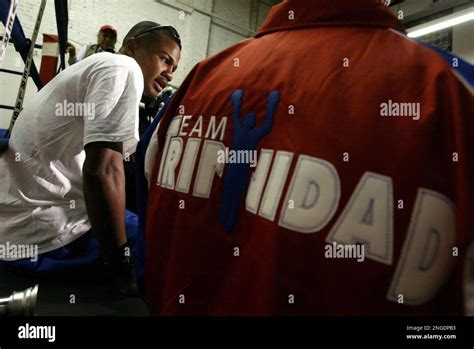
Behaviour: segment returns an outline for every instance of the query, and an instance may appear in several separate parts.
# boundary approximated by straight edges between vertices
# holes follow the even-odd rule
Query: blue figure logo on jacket
[[[232,150],[237,151],[242,150],[250,152],[256,151],[258,142],[271,131],[275,112],[280,99],[279,93],[275,91],[270,92],[267,99],[267,110],[264,122],[260,127],[255,128],[257,117],[255,113],[249,111],[241,121],[241,112],[243,93],[240,89],[234,92],[231,96],[231,100],[233,105],[232,112],[233,133],[232,146]],[[234,229],[236,224],[238,211],[241,200],[247,189],[251,171],[250,167],[250,163],[228,163],[224,179],[224,185],[220,218],[220,222],[224,227],[224,232],[231,233]]]

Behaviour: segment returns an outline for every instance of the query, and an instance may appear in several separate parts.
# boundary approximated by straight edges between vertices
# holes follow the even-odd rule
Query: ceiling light
[[[474,20],[474,7],[471,7],[444,17],[422,24],[408,29],[408,36],[414,38],[426,35],[450,27],[473,20]]]

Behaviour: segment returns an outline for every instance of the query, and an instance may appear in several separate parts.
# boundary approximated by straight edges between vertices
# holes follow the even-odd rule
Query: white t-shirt
[[[82,182],[82,169],[85,158],[84,146],[89,143],[101,141],[114,142],[124,142],[124,153],[129,151],[138,142],[138,108],[144,85],[141,69],[134,59],[124,55],[105,53],[97,53],[66,69],[51,81],[35,96],[25,102],[25,107],[19,116],[12,133],[8,150],[0,157],[0,245],[37,245],[39,254],[54,250],[71,242],[90,230],[91,226],[86,212]]]

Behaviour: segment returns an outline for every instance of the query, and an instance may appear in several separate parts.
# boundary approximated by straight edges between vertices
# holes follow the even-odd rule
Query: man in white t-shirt
[[[0,158],[0,260],[27,262],[34,271],[46,269],[55,263],[58,257],[71,252],[66,249],[88,234],[98,239],[103,258],[117,278],[118,285],[130,285],[131,267],[127,242],[125,218],[125,193],[123,161],[131,153],[138,140],[138,109],[141,96],[156,97],[172,79],[180,57],[181,43],[177,32],[171,27],[162,27],[153,22],[140,22],[132,28],[125,38],[120,54],[102,53],[93,55],[64,70],[45,86],[37,95],[27,102],[16,123],[11,136],[9,148]],[[24,256],[18,251],[32,251],[20,246],[35,246],[39,259],[34,256]]]

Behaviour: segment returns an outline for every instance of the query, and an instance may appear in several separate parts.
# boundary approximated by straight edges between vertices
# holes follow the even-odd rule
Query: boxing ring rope
[[[16,101],[14,106],[0,105],[0,109],[13,110],[13,114],[11,120],[8,130],[0,129],[0,153],[7,149],[10,135],[17,118],[22,109],[28,78],[30,74],[36,85],[39,91],[43,86],[40,76],[33,60],[33,56],[34,48],[42,48],[42,45],[35,45],[46,4],[46,0],[42,0],[41,2],[31,40],[26,39],[24,32],[17,16],[15,17],[18,0],[5,1],[0,2],[0,13],[1,19],[5,26],[6,30],[5,34],[2,38],[3,41],[0,54],[5,55],[6,45],[10,38],[10,30],[11,32],[11,38],[17,52],[19,52],[25,64],[23,73],[7,69],[0,68],[0,72],[22,76],[22,78],[18,92]],[[55,0],[56,21],[58,28],[61,62],[58,72],[65,68],[65,54],[67,42],[67,32],[68,18],[67,3],[61,0]]]
[[[18,93],[13,114],[8,131],[7,137],[10,135],[17,118],[22,108],[25,93],[29,75],[33,59],[34,48],[41,23],[45,8],[46,4],[46,0],[42,0],[39,11],[37,17],[30,44],[23,74],[22,79]]]
[[[14,20],[11,32],[11,39],[17,52],[19,52],[23,60],[26,64],[27,55],[29,51],[30,43],[31,41],[26,39],[26,37],[17,15]],[[5,0],[0,2],[0,18],[7,29],[7,23],[10,7],[10,0]],[[39,76],[38,71],[33,62],[31,70],[31,76],[35,83],[39,90],[43,85]],[[10,39],[10,34],[4,38],[2,36],[2,40]]]

